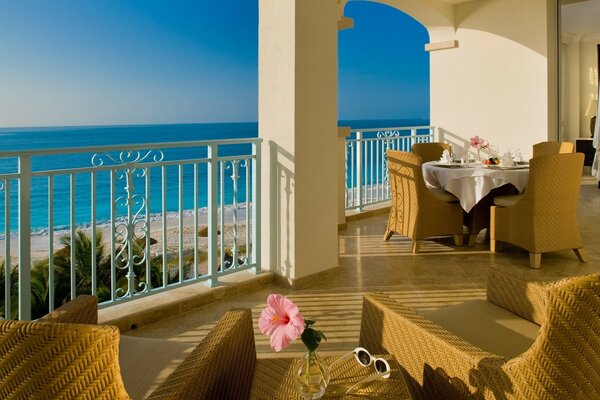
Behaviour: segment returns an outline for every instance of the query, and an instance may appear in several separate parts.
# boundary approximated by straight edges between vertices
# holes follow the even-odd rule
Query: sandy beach
[[[150,237],[157,242],[150,247],[152,255],[162,254],[163,248],[163,239],[166,240],[168,255],[176,255],[179,251],[179,229],[180,223],[178,213],[169,212],[167,216],[167,224],[166,234],[163,235],[163,223],[161,215],[153,215],[150,222]],[[246,208],[238,208],[236,215],[236,225],[234,221],[232,209],[226,209],[224,215],[224,225],[217,227],[221,233],[218,238],[220,244],[221,236],[225,247],[233,247],[233,238],[237,236],[237,246],[246,246]],[[195,238],[198,237],[198,249],[206,251],[208,243],[208,237],[196,234],[208,226],[208,215],[204,212],[198,212],[198,230],[195,230],[193,212],[190,210],[186,210],[182,222],[183,242],[183,249],[187,252],[193,251]],[[31,234],[31,252],[32,262],[49,257],[49,236],[47,232]],[[18,262],[18,236],[10,235],[10,249],[11,261],[13,265]],[[62,230],[54,232],[53,242],[54,252],[64,247],[60,242],[61,238],[69,234],[69,231]],[[110,246],[110,224],[101,224],[96,227],[97,231],[101,231],[108,250]],[[0,258],[4,258],[5,239],[0,239]],[[89,234],[92,228],[87,227],[80,227],[79,230],[83,230]],[[220,215],[217,220],[220,222]]]

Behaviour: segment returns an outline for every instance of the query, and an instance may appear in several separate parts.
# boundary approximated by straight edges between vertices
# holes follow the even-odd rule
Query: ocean
[[[26,128],[0,128],[0,152],[6,151],[63,148],[170,142],[254,138],[258,136],[258,123],[244,123],[165,124],[159,125],[101,126]],[[32,203],[31,226],[34,233],[45,233],[48,228],[48,178],[33,178],[32,183],[31,199]],[[32,158],[32,171],[38,171],[52,169],[90,167],[91,153],[76,153]],[[70,206],[69,202],[70,184],[68,176],[56,176],[54,184],[54,230],[67,229],[70,219]],[[76,177],[75,183],[76,225],[89,226],[91,219],[91,179]],[[338,125],[356,128],[372,128],[418,126],[428,125],[430,121],[422,119],[403,119],[399,120],[362,120],[340,121]],[[110,219],[109,173],[98,173],[96,182],[97,188],[96,199],[98,224],[106,222]],[[17,172],[17,159],[4,157],[0,155],[0,237],[5,235],[5,192],[2,188],[2,174]],[[164,151],[165,160],[175,160],[206,157],[206,148],[180,148]],[[193,166],[184,167],[183,178],[186,183],[183,199],[183,209],[194,210],[194,195],[189,183],[193,178]],[[17,195],[16,180],[11,180],[11,219],[10,229],[13,234],[17,228]],[[153,172],[150,176],[151,199],[161,199],[161,174]],[[173,212],[179,209],[179,192],[169,186],[166,202],[166,211]],[[197,206],[201,208],[207,205],[205,168],[199,168],[199,186],[201,190]],[[248,143],[223,147],[220,155],[249,154],[251,147]],[[238,203],[245,203],[246,182],[245,173],[241,170],[237,198]],[[224,203],[229,205],[233,200],[233,185],[227,181],[223,189]],[[171,185],[176,185],[179,171],[174,167],[167,169],[167,179]],[[162,202],[153,200],[150,206],[150,213],[155,214],[162,212]],[[143,189],[143,181],[140,177],[135,183]]]

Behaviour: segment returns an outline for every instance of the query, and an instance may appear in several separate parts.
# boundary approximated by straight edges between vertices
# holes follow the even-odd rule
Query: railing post
[[[347,126],[342,127],[338,127],[338,133],[337,138],[338,142],[336,151],[337,155],[338,177],[338,227],[345,226],[345,212],[349,204],[347,180],[348,174],[347,151],[348,151],[346,139],[351,135],[351,127]]]
[[[414,128],[412,128],[411,131],[411,139],[409,145],[409,149],[408,149],[405,151],[412,152],[412,145],[417,142],[417,130]]]
[[[356,152],[356,178],[357,176],[356,185],[356,199],[355,203],[358,211],[362,211],[363,201],[362,197],[363,175],[363,133],[357,130],[356,135],[357,142],[356,140],[357,147]]]
[[[208,273],[210,277],[206,283],[211,287],[218,285],[217,244],[217,211],[218,207],[217,196],[217,182],[218,160],[218,145],[214,144],[208,144],[208,155],[209,161],[207,167],[208,189]]]
[[[20,156],[18,166],[19,179],[18,202],[18,242],[19,252],[18,283],[19,291],[18,295],[19,299],[19,319],[24,320],[31,320],[31,213],[31,156]],[[5,278],[10,280],[10,275]]]
[[[261,237],[261,168],[261,143],[253,142],[252,145],[252,153],[254,157],[252,163],[252,210],[253,214],[252,229],[252,259],[255,264],[253,271],[255,275],[261,272],[261,247],[259,241]]]
[[[11,292],[12,288],[11,271],[11,240],[10,233],[11,227],[10,208],[11,206],[10,201],[11,187],[10,180],[8,177],[4,182],[4,187],[2,187],[2,181],[0,181],[0,191],[4,190],[5,194],[5,238],[4,248],[5,252],[5,263],[4,267],[5,285],[5,310],[4,319],[11,319],[12,310],[11,309]]]

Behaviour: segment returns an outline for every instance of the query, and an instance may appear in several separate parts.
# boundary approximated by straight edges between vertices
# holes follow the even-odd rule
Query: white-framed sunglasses
[[[358,363],[364,367],[368,367],[373,363],[376,373],[367,376],[355,384],[346,391],[346,395],[350,393],[361,385],[382,378],[387,379],[391,374],[391,369],[389,364],[384,358],[374,358],[365,348],[357,347],[353,351],[346,354],[335,360],[329,367],[331,371],[350,357],[354,356]]]

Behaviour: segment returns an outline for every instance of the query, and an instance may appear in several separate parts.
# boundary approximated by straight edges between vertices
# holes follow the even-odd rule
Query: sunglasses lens
[[[371,361],[371,359],[370,355],[366,352],[362,350],[361,350],[357,352],[357,357],[360,363],[365,366],[369,365]]]
[[[379,359],[375,360],[375,367],[376,371],[380,373],[384,373],[388,371],[387,365],[383,360]]]

